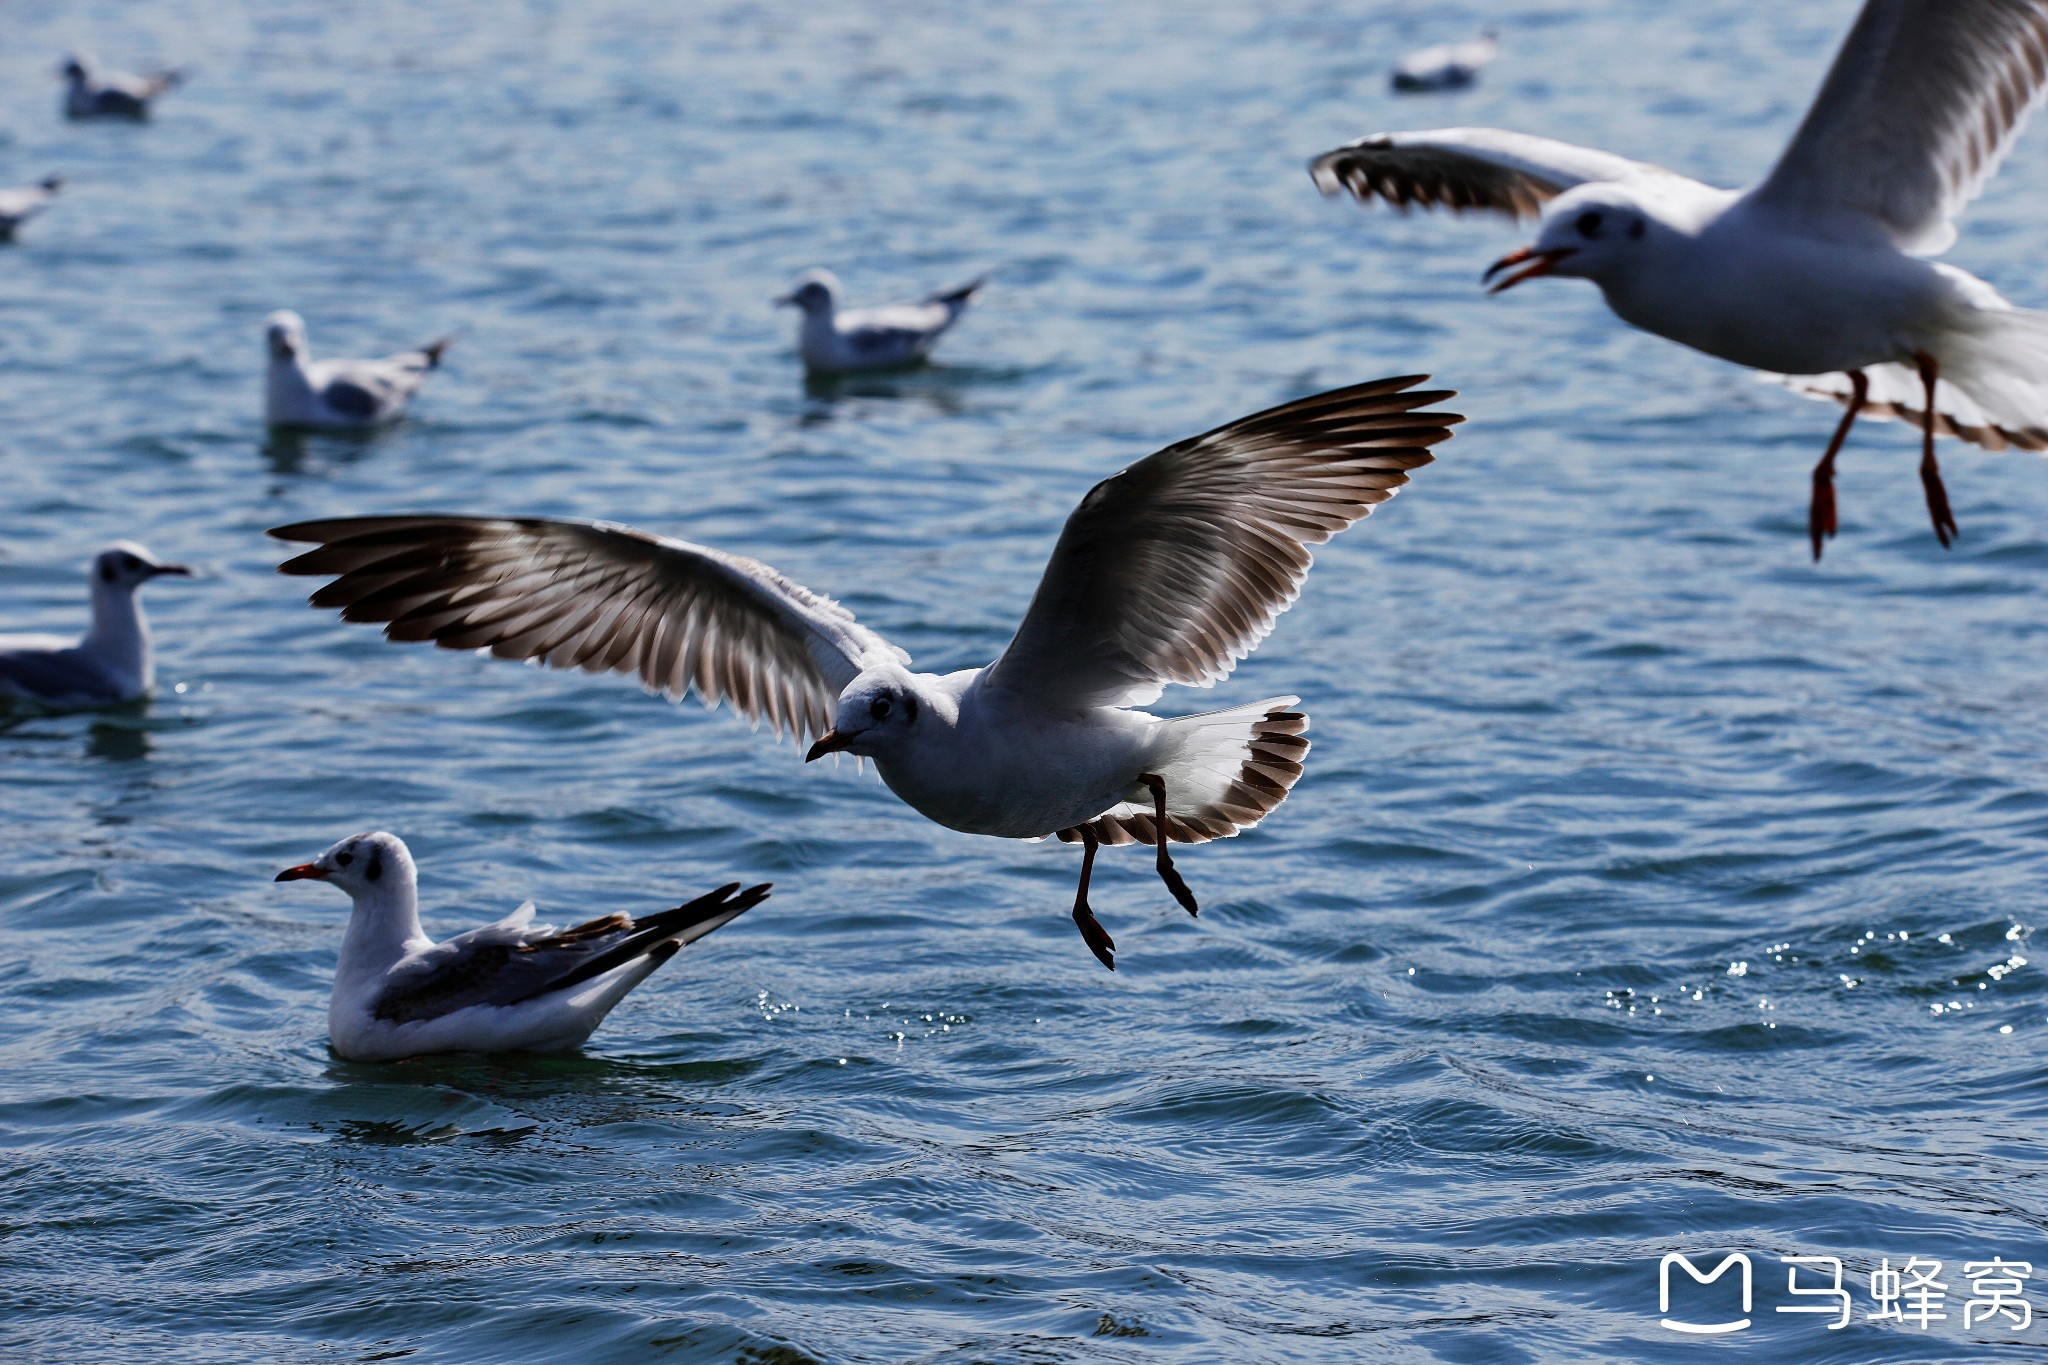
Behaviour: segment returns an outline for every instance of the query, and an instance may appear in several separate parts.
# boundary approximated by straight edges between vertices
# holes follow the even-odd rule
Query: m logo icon
[[[1727,1255],[1711,1272],[1703,1274],[1686,1255],[1675,1253],[1666,1254],[1659,1263],[1660,1312],[1666,1315],[1660,1324],[1668,1330],[1695,1335],[1715,1335],[1731,1333],[1748,1328],[1752,1324],[1748,1315],[1752,1306],[1752,1265],[1747,1255],[1739,1252]],[[1696,1323],[1675,1320],[1669,1317],[1671,1302],[1671,1273],[1674,1265],[1681,1267],[1696,1284],[1706,1286],[1716,1281],[1733,1266],[1740,1267],[1741,1310],[1746,1315],[1736,1320],[1714,1323]]]

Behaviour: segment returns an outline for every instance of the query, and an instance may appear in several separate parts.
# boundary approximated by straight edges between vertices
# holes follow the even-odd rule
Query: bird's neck
[[[153,685],[153,657],[148,626],[136,588],[131,585],[108,585],[94,578],[92,589],[92,622],[81,643],[81,650],[110,671],[132,680],[144,691]]]
[[[414,948],[429,943],[418,916],[415,877],[394,868],[387,876],[386,883],[370,888],[354,900],[351,916],[344,934],[337,969],[338,979],[364,974],[381,975]]]

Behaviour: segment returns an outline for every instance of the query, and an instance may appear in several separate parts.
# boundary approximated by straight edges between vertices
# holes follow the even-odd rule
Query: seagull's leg
[[[1821,558],[1824,539],[1833,537],[1837,530],[1836,501],[1833,483],[1835,462],[1856,418],[1867,401],[1868,377],[1862,370],[1848,372],[1852,387],[1851,399],[1822,459],[1813,471],[1813,485],[1809,519],[1809,532],[1815,562]]]
[[[1938,375],[1938,362],[1923,350],[1914,356],[1924,386],[1923,451],[1920,473],[1932,522],[1939,541],[1946,549],[1959,532],[1940,474],[1934,448],[1936,412],[1935,407],[1935,392]]]
[[[1113,940],[1097,919],[1088,903],[1087,894],[1098,845],[1097,837],[1088,826],[1078,826],[1084,849],[1084,859],[1072,915],[1087,946],[1108,969],[1115,971]]]
[[[1195,897],[1175,867],[1168,851],[1166,796],[1164,778],[1155,774],[1141,774],[1140,779],[1153,792],[1155,811],[1155,840],[1157,848],[1157,871],[1179,904],[1193,916],[1198,915],[1198,906]]]

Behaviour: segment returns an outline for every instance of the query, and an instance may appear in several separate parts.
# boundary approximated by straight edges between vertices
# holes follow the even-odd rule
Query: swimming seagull
[[[417,869],[404,842],[388,832],[368,832],[339,841],[314,861],[284,870],[274,880],[322,879],[347,893],[354,904],[341,946],[328,1015],[332,1049],[347,1060],[376,1061],[447,1051],[563,1051],[582,1045],[617,1003],[684,946],[709,934],[768,897],[767,883],[742,890],[734,882],[676,908],[636,919],[617,912],[562,931],[533,923],[536,908],[530,900],[494,923],[436,943],[423,931],[417,911]]]
[[[1307,720],[1289,696],[1171,720],[1133,709],[1156,700],[1167,683],[1210,687],[1254,649],[1298,594],[1318,545],[1394,495],[1460,416],[1415,410],[1452,394],[1414,389],[1423,375],[1367,383],[1295,401],[1167,447],[1093,487],[1067,521],[1022,624],[995,664],[943,675],[911,671],[909,657],[839,605],[752,559],[607,523],[456,516],[384,516],[308,522],[272,530],[274,537],[319,545],[282,565],[285,574],[337,576],[310,599],[352,621],[385,623],[386,637],[595,672],[636,672],[646,687],[679,698],[691,689],[810,745],[805,762],[840,751],[871,759],[894,793],[937,824],[1001,838],[1078,840],[1085,850],[1072,915],[1090,949],[1112,970],[1114,945],[1087,902],[1097,845],[1157,844],[1156,871],[1191,915],[1198,906],[1160,839],[1201,843],[1254,826],[1284,799],[1302,770]]]
[[[918,302],[842,311],[838,305],[843,292],[838,278],[828,270],[814,269],[800,276],[788,292],[773,302],[800,308],[803,314],[797,340],[806,369],[820,373],[842,373],[903,367],[923,361],[941,335],[950,328],[985,281],[985,276]]]
[[[282,309],[265,319],[269,361],[266,385],[266,420],[272,426],[367,428],[397,419],[452,340],[446,336],[414,350],[379,359],[311,361],[308,353],[304,322],[297,313]]]
[[[0,190],[0,241],[11,241],[20,225],[43,211],[56,196],[65,182],[61,175],[50,175],[36,185]]]
[[[1955,215],[1982,189],[2048,86],[2048,0],[1868,0],[1792,141],[1765,179],[1745,191],[1719,190],[1653,165],[1522,133],[1480,128],[1375,134],[1315,158],[1310,173],[1327,195],[1346,189],[1361,200],[1542,216],[1535,242],[1496,261],[1483,278],[1504,274],[1493,293],[1545,274],[1592,279],[1624,321],[1847,407],[1814,475],[1808,528],[1815,559],[1836,528],[1834,462],[1859,412],[1917,421],[1922,430],[1920,471],[1929,515],[1944,547],[1957,531],[1934,453],[1938,430],[1988,449],[2048,450],[2048,314],[2014,308],[1979,278],[1927,259],[1953,244]]]
[[[1498,52],[1497,31],[1488,28],[1478,39],[1464,43],[1439,45],[1419,50],[1401,59],[1391,74],[1391,88],[1398,92],[1409,93],[1432,92],[1468,87],[1475,82],[1481,70],[1494,59]]]
[[[146,695],[155,684],[151,634],[137,595],[143,584],[163,575],[190,576],[190,568],[160,561],[139,544],[121,540],[98,553],[90,572],[92,623],[81,639],[37,634],[0,634],[0,696],[55,706],[95,706],[131,701]]]
[[[90,54],[79,52],[71,54],[59,72],[67,82],[62,110],[70,119],[117,118],[141,121],[148,119],[154,99],[184,82],[184,71],[175,69],[146,76],[100,69]]]

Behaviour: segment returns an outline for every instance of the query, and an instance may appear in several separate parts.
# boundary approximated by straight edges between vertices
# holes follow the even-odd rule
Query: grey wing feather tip
[[[970,300],[975,293],[985,286],[988,276],[984,273],[963,284],[948,290],[933,294],[927,299],[929,303],[944,304],[965,303]]]
[[[772,884],[761,884],[741,891],[738,883],[730,883],[674,909],[636,920],[627,938],[586,962],[506,1003],[513,1004],[569,989],[643,956],[655,956],[659,965],[686,944],[711,933],[768,898]]]
[[[454,334],[441,337],[419,348],[421,354],[426,356],[429,370],[440,367],[442,356],[455,340]]]

